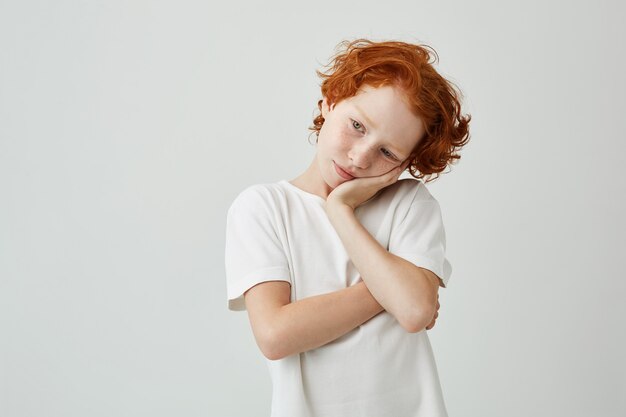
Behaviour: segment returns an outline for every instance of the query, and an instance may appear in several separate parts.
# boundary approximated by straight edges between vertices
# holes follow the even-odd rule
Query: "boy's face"
[[[327,185],[332,190],[340,184],[351,179],[338,170],[342,168],[354,177],[367,177],[383,175],[401,164],[407,159],[425,132],[421,119],[413,114],[405,102],[403,93],[395,87],[387,86],[376,88],[364,85],[355,96],[343,100],[336,105],[330,105],[325,98],[322,104],[322,115],[325,119],[318,136],[316,160],[319,172]]]

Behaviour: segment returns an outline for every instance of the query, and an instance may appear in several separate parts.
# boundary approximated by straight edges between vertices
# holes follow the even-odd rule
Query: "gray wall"
[[[227,311],[223,253],[226,210],[234,197],[249,184],[296,178],[315,155],[307,134],[320,95],[315,70],[328,60],[340,39],[362,37],[423,42],[435,47],[440,57],[439,70],[462,88],[472,120],[472,138],[459,163],[428,187],[441,203],[453,272],[448,289],[440,290],[441,314],[430,335],[450,416],[624,416],[626,384],[624,317],[625,181],[620,164],[624,163],[625,6],[618,1],[330,2],[254,2],[213,5],[205,1],[0,1],[0,416],[268,416],[271,390],[267,368],[251,334],[247,314]]]

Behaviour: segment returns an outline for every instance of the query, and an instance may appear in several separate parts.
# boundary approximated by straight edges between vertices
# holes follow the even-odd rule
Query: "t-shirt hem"
[[[412,253],[399,252],[394,254],[414,264],[419,267],[429,270],[438,276],[442,280],[444,288],[447,288],[448,283],[451,273],[451,268],[445,260],[443,266],[440,264],[435,262],[430,259],[418,256]]]
[[[270,281],[285,281],[291,283],[290,274],[289,269],[282,267],[271,267],[260,270],[256,270],[250,273],[244,278],[233,283],[228,289],[228,309],[234,311],[241,311],[246,310],[245,303],[245,299],[243,295],[247,290],[260,283]]]

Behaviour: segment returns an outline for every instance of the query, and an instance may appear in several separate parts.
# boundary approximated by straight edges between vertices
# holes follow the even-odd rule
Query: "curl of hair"
[[[440,75],[432,66],[439,60],[436,51],[428,45],[413,44],[397,41],[376,42],[365,39],[358,39],[351,41],[345,40],[339,43],[326,72],[315,71],[322,80],[321,87],[322,96],[327,98],[329,103],[337,104],[344,99],[354,96],[362,86],[367,85],[376,88],[388,85],[400,88],[404,93],[406,101],[414,113],[424,122],[425,134],[418,142],[410,157],[412,159],[407,168],[414,178],[423,179],[427,182],[437,179],[443,170],[462,156],[456,153],[470,140],[469,129],[470,115],[461,115],[461,93],[455,85]],[[322,100],[318,100],[318,109],[321,113],[314,118],[313,125],[309,128],[316,136],[316,141],[324,121],[321,114]]]

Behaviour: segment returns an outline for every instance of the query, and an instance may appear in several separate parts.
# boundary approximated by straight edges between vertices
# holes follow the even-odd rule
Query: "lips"
[[[354,177],[354,176],[350,174],[343,169],[333,161],[335,168],[336,172],[343,178],[349,180],[353,179]]]

